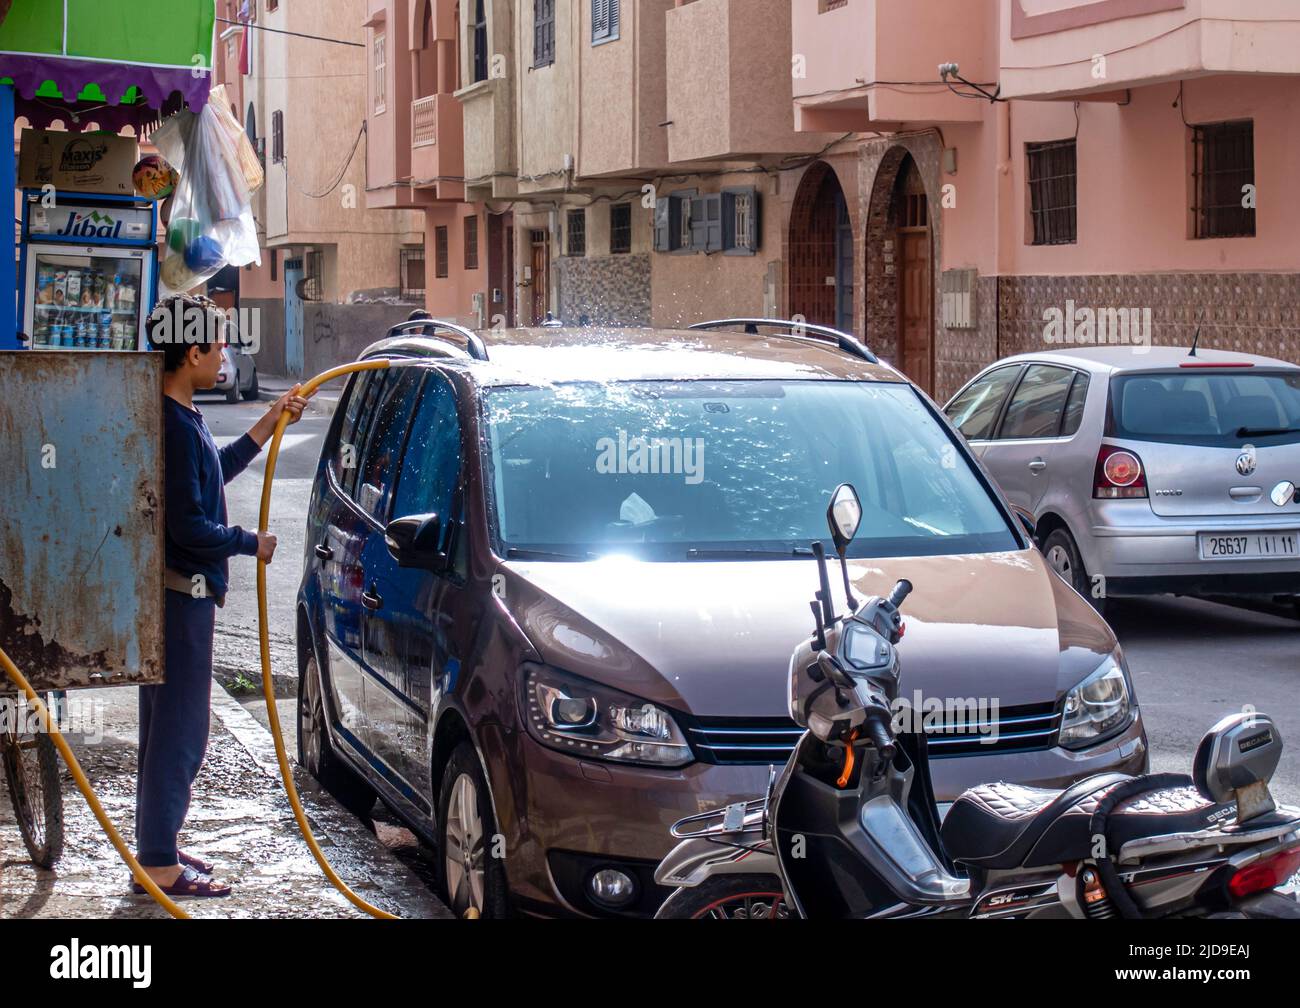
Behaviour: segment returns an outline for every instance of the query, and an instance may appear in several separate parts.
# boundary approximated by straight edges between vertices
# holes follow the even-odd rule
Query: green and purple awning
[[[156,122],[163,111],[178,108],[182,100],[194,110],[206,102],[210,90],[215,2],[211,0],[14,0],[0,27],[0,78],[14,83],[16,112],[38,127],[57,119],[66,120],[68,109],[94,119],[103,129]]]

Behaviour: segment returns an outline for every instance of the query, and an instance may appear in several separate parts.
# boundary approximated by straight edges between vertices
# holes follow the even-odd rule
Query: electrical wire
[[[310,193],[300,187],[293,178],[289,171],[288,158],[286,154],[282,160],[286,179],[300,194],[312,199],[322,199],[329,195],[339,186],[346,174],[358,147],[362,136],[367,132],[367,122],[363,119],[351,149],[345,161],[327,188],[319,193]]]
[[[246,22],[217,17],[217,22],[246,28],[312,40],[361,48],[366,48],[364,43],[343,40],[263,26],[250,22]]]

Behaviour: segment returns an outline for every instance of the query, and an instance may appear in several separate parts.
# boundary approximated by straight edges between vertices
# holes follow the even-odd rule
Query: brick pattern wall
[[[649,326],[651,314],[651,265],[649,253],[584,257],[561,256],[554,261],[558,279],[559,319],[567,324],[577,324],[584,315],[591,325]]]

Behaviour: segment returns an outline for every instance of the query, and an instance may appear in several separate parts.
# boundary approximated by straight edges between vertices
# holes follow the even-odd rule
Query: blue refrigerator
[[[155,302],[157,286],[156,205],[152,200],[121,196],[23,190],[19,287],[19,329],[28,339],[20,348],[72,350],[127,350],[148,349],[144,324]]]

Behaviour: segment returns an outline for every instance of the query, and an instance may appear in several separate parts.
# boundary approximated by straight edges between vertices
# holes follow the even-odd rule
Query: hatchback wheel
[[[1079,593],[1092,604],[1099,614],[1106,615],[1107,599],[1093,596],[1091,578],[1085,569],[1075,542],[1069,532],[1061,527],[1054,530],[1047,536],[1042,545],[1042,551],[1049,566]]]
[[[458,916],[506,917],[508,906],[505,873],[499,857],[494,856],[496,826],[488,791],[475,750],[469,742],[462,742],[454,751],[442,778],[439,812],[441,846],[437,858],[439,887],[450,909]]]
[[[298,761],[316,781],[346,809],[361,818],[367,818],[376,798],[374,790],[344,763],[332,748],[328,734],[321,677],[314,654],[307,661],[299,680],[297,712],[297,737]]]

